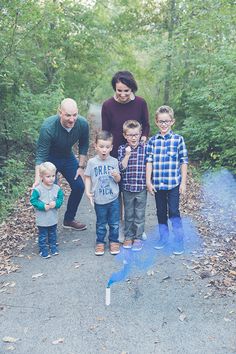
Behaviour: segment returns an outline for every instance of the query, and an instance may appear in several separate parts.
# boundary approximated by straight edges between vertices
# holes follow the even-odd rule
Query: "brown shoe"
[[[96,244],[95,251],[95,255],[99,256],[104,255],[105,249],[104,244],[98,243],[100,244]]]
[[[70,221],[66,220],[64,220],[63,227],[66,228],[75,229],[73,230],[81,231],[87,229],[87,226],[84,224],[78,222],[74,220]]]
[[[115,255],[119,254],[120,252],[120,244],[115,242],[111,242],[110,245],[110,254]]]

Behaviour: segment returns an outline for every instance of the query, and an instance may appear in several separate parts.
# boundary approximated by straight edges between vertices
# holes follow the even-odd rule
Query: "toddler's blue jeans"
[[[110,242],[118,242],[119,232],[120,210],[119,202],[119,198],[117,198],[117,199],[109,203],[105,204],[96,204],[95,202],[95,210],[97,219],[96,224],[96,243],[104,243],[105,245],[105,238],[107,231],[106,225],[108,224],[109,226],[109,237],[108,237]]]
[[[48,244],[49,244],[50,251],[54,245],[55,246],[56,246],[57,238],[57,224],[50,226],[38,226],[39,235],[38,236],[39,251],[42,252],[44,251],[42,250],[47,250]]]

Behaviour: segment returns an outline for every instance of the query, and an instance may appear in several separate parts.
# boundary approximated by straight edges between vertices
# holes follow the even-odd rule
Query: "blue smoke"
[[[218,230],[222,229],[224,234],[229,233],[235,236],[236,222],[236,181],[232,173],[227,170],[223,169],[213,173],[207,173],[203,175],[202,181],[203,187],[204,207],[202,211],[203,215],[206,217],[210,224],[218,225]]]
[[[123,266],[121,270],[112,274],[108,282],[107,286],[109,287],[116,282],[125,281],[132,272],[145,271],[158,262],[162,254],[171,255],[173,251],[174,245],[174,236],[171,230],[170,232],[168,244],[164,248],[160,250],[156,250],[154,247],[157,242],[159,238],[159,229],[158,225],[157,225],[147,233],[147,240],[143,242],[143,249],[138,252],[133,251],[130,249],[125,249],[121,246],[121,252],[115,257],[118,262]],[[194,225],[189,218],[184,217],[182,220],[184,231],[184,244],[185,254],[199,251],[201,248],[201,240],[199,235]]]

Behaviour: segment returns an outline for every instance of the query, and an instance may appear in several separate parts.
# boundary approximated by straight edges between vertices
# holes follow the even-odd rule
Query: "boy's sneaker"
[[[133,251],[141,251],[143,246],[143,244],[141,240],[137,239],[135,239],[133,243],[132,250]]]
[[[101,243],[97,243],[99,244],[96,244],[95,251],[95,255],[100,256],[104,255],[105,249],[105,245]]]
[[[164,239],[160,239],[156,244],[154,247],[157,251],[158,250],[162,249],[166,246],[167,242],[168,241]]]
[[[44,250],[40,252],[39,255],[43,258],[47,259],[51,257],[48,252],[47,250]]]
[[[183,242],[176,242],[174,245],[173,254],[176,255],[180,255],[184,253],[184,251]]]
[[[111,242],[110,245],[110,254],[115,255],[119,254],[120,252],[120,244],[115,242]]]
[[[123,244],[123,248],[127,249],[131,249],[132,248],[132,244],[133,244],[132,240],[128,240],[130,239],[126,240],[125,240]]]
[[[52,246],[51,249],[51,255],[55,256],[58,255],[59,255],[59,254],[58,250],[56,246]]]
[[[145,240],[143,241],[147,240],[147,235],[144,231],[142,235],[142,240]]]

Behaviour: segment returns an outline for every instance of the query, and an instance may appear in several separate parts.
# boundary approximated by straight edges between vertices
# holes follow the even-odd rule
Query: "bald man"
[[[36,156],[35,181],[33,187],[40,183],[39,172],[39,165],[46,161],[52,162],[56,167],[58,172],[62,174],[68,182],[71,188],[71,192],[68,200],[67,209],[64,216],[63,226],[66,228],[71,228],[80,231],[87,229],[87,225],[75,220],[76,213],[84,191],[84,181],[83,183],[85,163],[89,144],[89,128],[86,119],[78,115],[78,108],[76,102],[70,98],[66,98],[61,103],[59,107],[58,114],[47,118],[43,123],[41,128],[37,145]],[[78,143],[79,155],[78,161],[72,150],[73,145]]]

